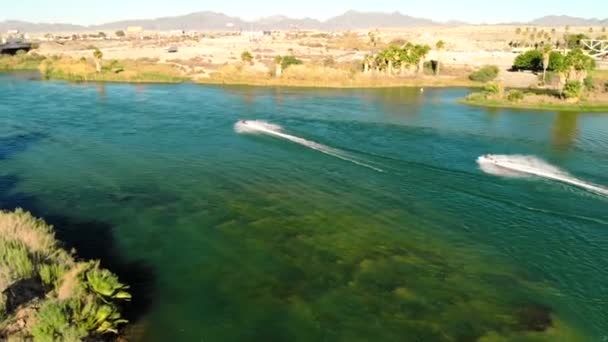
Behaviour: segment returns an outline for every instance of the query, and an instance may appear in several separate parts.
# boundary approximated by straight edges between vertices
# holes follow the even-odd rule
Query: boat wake
[[[384,172],[383,170],[372,165],[366,163],[357,159],[346,152],[339,149],[334,148],[299,137],[284,133],[282,127],[280,126],[263,121],[255,120],[257,121],[241,120],[236,123],[234,127],[237,133],[247,134],[264,134],[286,140],[312,149],[337,158],[380,172]]]
[[[481,170],[489,174],[505,177],[526,177],[535,176],[557,181],[582,188],[608,197],[608,188],[586,182],[573,176],[553,165],[533,156],[517,155],[485,155],[480,157],[476,160]]]

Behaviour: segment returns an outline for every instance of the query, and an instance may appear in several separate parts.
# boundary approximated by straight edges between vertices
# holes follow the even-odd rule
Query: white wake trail
[[[383,170],[358,160],[350,156],[344,151],[334,148],[302,138],[281,132],[283,127],[263,121],[255,120],[257,121],[242,121],[238,121],[235,125],[235,131],[238,133],[242,133],[265,134],[287,140],[315,150],[340,159],[351,162],[357,165],[372,169],[378,172],[384,172]]]
[[[477,159],[480,169],[487,173],[499,176],[508,177],[522,177],[535,176],[553,180],[575,186],[606,196],[608,196],[608,188],[607,188],[581,180],[554,166],[540,159],[533,156],[517,155],[484,155]]]

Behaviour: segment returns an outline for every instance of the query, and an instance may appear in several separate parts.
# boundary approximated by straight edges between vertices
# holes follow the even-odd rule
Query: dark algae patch
[[[280,336],[278,340],[383,341],[559,341],[582,340],[573,329],[559,319],[551,309],[540,302],[550,289],[515,275],[509,267],[489,264],[479,256],[454,248],[435,239],[429,239],[404,226],[381,225],[373,218],[338,212],[320,211],[313,213],[285,213],[280,218],[269,209],[257,213],[249,210],[247,201],[232,201],[224,204],[233,211],[231,216],[245,219],[243,223],[232,221],[221,224],[217,227],[223,238],[230,241],[231,253],[266,259],[263,269],[242,268],[228,275],[224,274],[231,265],[209,266],[205,270],[209,277],[218,279],[215,286],[204,291],[212,296],[229,299],[221,303],[227,316],[232,318],[241,329],[230,337],[238,340],[258,340]],[[248,302],[248,308],[238,306],[240,302]]]

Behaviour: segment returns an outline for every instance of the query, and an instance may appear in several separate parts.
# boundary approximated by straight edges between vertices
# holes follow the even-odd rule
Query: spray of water
[[[477,161],[481,170],[487,173],[504,177],[526,177],[535,176],[557,181],[582,188],[602,195],[608,196],[608,188],[586,182],[573,176],[562,170],[540,159],[533,156],[517,155],[486,155],[478,157]]]
[[[383,170],[359,160],[350,155],[346,152],[339,149],[334,148],[299,137],[284,133],[282,127],[280,126],[263,121],[246,121],[238,121],[235,125],[235,130],[237,133],[264,134],[286,140],[312,149],[337,158],[374,170],[378,172],[383,172]]]

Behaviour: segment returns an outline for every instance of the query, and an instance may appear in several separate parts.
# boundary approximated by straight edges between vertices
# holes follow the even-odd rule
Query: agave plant
[[[70,306],[74,315],[73,320],[78,327],[87,331],[102,334],[118,332],[118,325],[129,322],[122,318],[118,309],[115,305],[105,303],[92,296],[89,296],[80,300],[75,300],[70,303]]]
[[[117,276],[105,269],[100,269],[98,263],[85,273],[86,284],[89,289],[101,296],[103,300],[110,299],[117,299],[129,301],[131,299],[131,295],[125,290],[129,290],[129,286],[123,284],[119,281]]]

